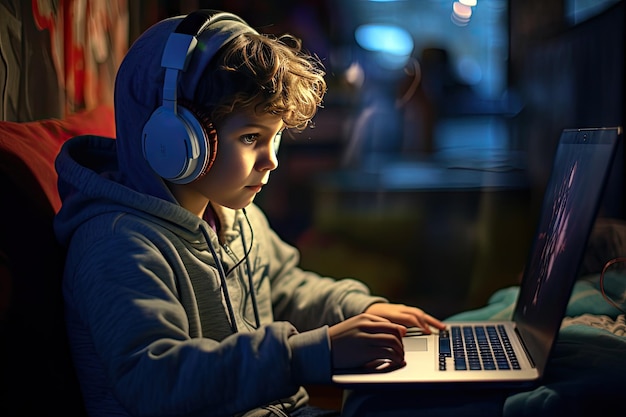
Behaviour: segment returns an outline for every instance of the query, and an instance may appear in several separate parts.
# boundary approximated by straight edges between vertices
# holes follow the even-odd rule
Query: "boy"
[[[253,200],[278,164],[276,153],[281,134],[286,128],[304,129],[314,115],[326,90],[321,67],[290,35],[277,39],[260,35],[238,17],[228,13],[200,11],[183,18],[167,19],[151,27],[133,44],[118,71],[115,90],[117,138],[79,137],[67,142],[56,161],[63,206],[54,222],[57,236],[68,248],[64,288],[69,336],[87,410],[91,416],[126,415],[220,416],[225,415],[322,415],[306,405],[307,397],[302,384],[329,383],[333,369],[363,367],[375,370],[379,365],[403,366],[402,337],[407,326],[443,328],[443,323],[416,308],[388,303],[384,298],[371,296],[361,283],[346,279],[337,281],[298,269],[298,251],[279,240]]]

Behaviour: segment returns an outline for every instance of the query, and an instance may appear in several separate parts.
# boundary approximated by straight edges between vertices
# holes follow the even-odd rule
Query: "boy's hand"
[[[392,323],[387,319],[377,316],[363,313],[348,319],[329,328],[329,334],[331,342],[331,349],[334,369],[339,369],[363,367],[374,370],[382,365],[400,367],[405,365],[402,338],[406,333],[406,327]]]
[[[445,329],[445,324],[418,308],[401,304],[379,303],[375,303],[366,309],[364,313],[372,314],[379,317],[385,318],[394,323],[401,324],[407,327],[419,327],[426,333],[431,333],[431,326],[441,330]]]

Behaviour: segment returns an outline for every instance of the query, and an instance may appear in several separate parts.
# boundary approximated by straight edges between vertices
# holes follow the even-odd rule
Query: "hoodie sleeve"
[[[299,266],[300,255],[298,250],[284,242],[270,227],[265,216],[258,207],[251,205],[246,209],[254,223],[255,234],[260,236],[265,240],[260,243],[260,247],[268,248],[267,256],[271,257],[270,266],[270,276],[272,291],[272,297],[275,319],[280,320],[286,320],[294,324],[301,332],[325,325],[332,325],[363,312],[372,304],[378,302],[387,302],[385,298],[370,295],[369,289],[360,281],[348,278],[340,279],[321,276],[314,272],[302,270]]]
[[[169,248],[170,257],[163,255],[165,246],[173,244],[165,238],[160,240],[149,234],[155,231],[137,229],[135,233],[111,233],[105,237],[102,231],[84,227],[75,235],[68,260],[64,290],[71,322],[70,336],[93,347],[94,354],[81,359],[81,352],[90,351],[84,345],[73,343],[76,357],[79,362],[77,368],[82,371],[83,387],[98,395],[98,382],[83,383],[97,375],[105,375],[101,391],[111,386],[116,399],[134,415],[231,415],[295,394],[307,378],[329,378],[329,367],[324,367],[324,375],[312,375],[306,361],[313,358],[331,363],[325,327],[300,334],[291,324],[284,322],[269,324],[249,333],[237,333],[218,340],[193,336],[192,324],[195,314],[178,299],[182,297],[176,269],[187,267],[176,258],[176,251]],[[116,224],[118,229],[123,220],[108,220],[99,224]]]

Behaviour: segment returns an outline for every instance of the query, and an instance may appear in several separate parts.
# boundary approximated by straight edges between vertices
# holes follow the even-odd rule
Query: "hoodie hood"
[[[165,71],[161,66],[161,57],[167,38],[176,28],[182,18],[173,18],[158,23],[150,28],[139,37],[130,48],[122,62],[118,71],[115,84],[115,104],[117,155],[119,166],[119,181],[128,187],[140,193],[154,196],[169,201],[175,201],[165,184],[164,180],[155,173],[144,158],[142,147],[142,128],[153,112],[161,105],[164,76]]]
[[[197,230],[205,222],[178,204],[170,194],[170,198],[166,199],[138,192],[119,182],[119,172],[116,154],[116,140],[97,136],[78,136],[64,143],[56,160],[56,167],[58,174],[58,189],[63,204],[54,221],[55,232],[60,243],[66,246],[77,228],[92,218],[109,213],[131,213],[165,225],[171,230],[176,230],[177,234],[190,240],[197,239]],[[169,194],[168,188],[163,185],[163,195]]]

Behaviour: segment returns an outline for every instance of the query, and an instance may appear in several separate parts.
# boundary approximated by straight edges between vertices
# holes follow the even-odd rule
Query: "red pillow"
[[[57,190],[57,176],[54,166],[54,161],[63,143],[70,138],[78,135],[89,134],[111,137],[115,137],[115,123],[113,106],[103,105],[92,110],[73,114],[64,119],[49,119],[23,123],[0,121],[0,175],[5,175],[22,190],[26,190],[37,204],[50,205],[56,214],[61,205]]]

